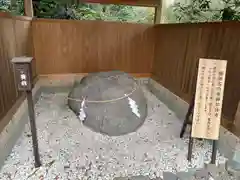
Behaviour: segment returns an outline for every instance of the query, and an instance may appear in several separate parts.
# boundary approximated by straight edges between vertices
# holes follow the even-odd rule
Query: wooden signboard
[[[218,140],[219,136],[219,133],[221,118],[222,105],[224,89],[227,61],[223,60],[204,59],[200,59],[199,63],[198,72],[196,91],[195,98],[193,115],[192,130],[191,136],[194,138],[201,138],[214,140]]]

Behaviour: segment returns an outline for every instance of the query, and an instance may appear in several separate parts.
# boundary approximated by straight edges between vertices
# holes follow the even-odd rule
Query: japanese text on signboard
[[[214,140],[218,139],[219,133],[221,114],[224,87],[226,68],[227,62],[223,60],[200,59],[199,63],[198,74],[196,93],[195,99],[194,110],[192,130],[192,137],[199,138],[213,139]]]

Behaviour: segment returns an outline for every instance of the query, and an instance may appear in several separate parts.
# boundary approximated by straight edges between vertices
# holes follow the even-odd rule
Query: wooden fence
[[[16,101],[21,95],[16,89],[14,75],[13,67],[10,61],[13,57],[18,56],[31,55],[32,53],[31,23],[31,19],[22,17],[13,18],[4,14],[0,14],[0,72],[0,120],[4,116],[13,105]],[[4,125],[0,124],[0,129]]]
[[[152,77],[165,87],[185,100],[189,101],[195,89],[197,66],[199,58],[207,58],[224,59],[228,60],[228,64],[223,109],[223,113],[226,118],[233,120],[240,97],[240,84],[238,80],[240,64],[240,53],[238,53],[240,46],[240,23],[183,24],[177,24],[155,25],[157,26],[124,23],[93,21],[77,21],[55,20],[38,19],[30,20],[6,17],[0,17],[0,38],[0,119],[8,111],[20,95],[16,90],[14,83],[13,71],[10,59],[15,56],[26,55],[34,55],[36,62],[36,68],[37,74],[54,74],[85,73],[118,69],[131,73],[152,73]]]
[[[224,117],[233,121],[240,97],[240,84],[238,79],[240,76],[240,55],[239,51],[240,47],[240,23],[204,23],[202,24],[168,24],[155,26],[155,38],[156,42],[155,57],[152,70],[153,78],[168,89],[182,98],[189,102],[195,90],[197,70],[197,66],[199,58],[208,58],[228,60],[225,91],[224,96],[223,113]]]
[[[56,20],[38,19],[33,21],[33,35],[35,51],[35,57],[37,61],[37,72],[41,74],[86,73],[100,71],[115,70],[117,69],[132,73],[150,73],[154,54],[153,32],[149,25],[98,21],[74,21]]]

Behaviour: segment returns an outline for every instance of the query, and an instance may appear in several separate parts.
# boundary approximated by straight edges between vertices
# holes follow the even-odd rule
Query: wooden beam
[[[32,19],[32,17],[22,16],[15,16],[8,12],[0,12],[0,18],[8,18],[18,20],[27,21],[31,21]]]
[[[159,4],[158,5],[155,9],[155,19],[154,20],[155,24],[158,24],[163,23],[163,14],[164,0],[159,0]]]
[[[34,16],[33,11],[33,5],[32,0],[24,0],[24,15],[29,17],[33,17]]]

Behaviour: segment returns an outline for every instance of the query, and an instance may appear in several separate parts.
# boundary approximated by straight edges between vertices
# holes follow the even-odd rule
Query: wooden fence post
[[[159,24],[162,23],[163,19],[163,14],[162,16],[163,10],[163,5],[164,7],[163,2],[163,0],[159,0],[159,4],[156,8],[155,6],[155,13],[154,22],[155,24]]]
[[[24,0],[24,15],[29,17],[33,17],[34,16],[33,9],[33,5],[32,0]]]

